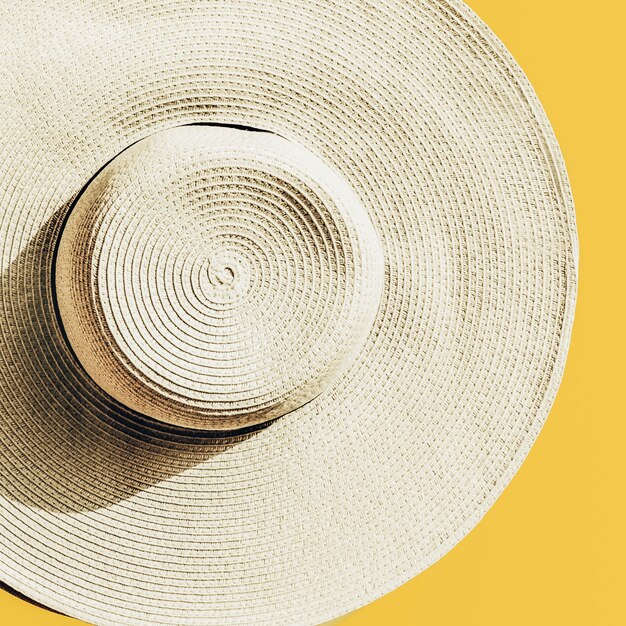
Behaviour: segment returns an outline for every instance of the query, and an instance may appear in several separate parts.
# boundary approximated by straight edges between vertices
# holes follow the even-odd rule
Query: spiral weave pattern
[[[105,168],[73,208],[61,240],[57,262],[57,296],[66,334],[81,363],[100,386],[124,405],[162,421],[199,429],[236,429],[280,417],[312,399],[340,373],[363,344],[372,326],[380,299],[383,267],[380,245],[365,211],[349,186],[306,149],[269,134],[199,126],[164,131],[133,146]]]
[[[545,422],[563,371],[574,313],[578,254],[573,203],[562,158],[551,128],[526,78],[496,37],[458,0],[46,0],[0,3],[0,577],[13,588],[52,608],[100,625],[242,626],[315,625],[357,608],[417,575],[454,546],[480,520],[516,472]],[[200,133],[196,125],[224,126],[252,128],[314,156],[300,169],[275,145],[260,158],[260,146],[229,163],[214,161],[206,139],[192,149],[177,133]],[[237,392],[218,385],[215,366],[226,336],[242,358]],[[106,360],[95,369],[82,343],[102,348]],[[131,373],[143,393],[116,383]],[[237,335],[215,330],[232,321],[237,314]],[[235,431],[207,432],[220,426],[251,425]],[[282,324],[295,339],[281,341]],[[199,385],[182,384],[191,375]]]

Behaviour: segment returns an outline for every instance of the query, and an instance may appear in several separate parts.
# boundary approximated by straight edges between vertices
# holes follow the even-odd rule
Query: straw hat
[[[438,0],[215,0],[4,2],[0,11],[0,243],[2,270],[0,305],[0,579],[37,602],[95,624],[317,624],[359,607],[410,579],[447,552],[479,521],[518,469],[545,420],[563,371],[576,300],[577,252],[574,210],[562,158],[546,117],[524,75],[496,38],[462,2]]]

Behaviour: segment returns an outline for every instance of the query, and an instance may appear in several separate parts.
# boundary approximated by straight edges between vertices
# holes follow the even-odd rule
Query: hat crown
[[[152,418],[186,427],[214,430],[233,429],[261,423],[293,411],[325,390],[354,359],[370,332],[379,303],[383,276],[382,252],[374,229],[352,188],[320,159],[301,146],[270,133],[206,126],[189,126],[162,131],[135,144],[111,161],[77,199],[62,235],[57,262],[57,296],[63,324],[74,353],[95,382],[121,403]]]

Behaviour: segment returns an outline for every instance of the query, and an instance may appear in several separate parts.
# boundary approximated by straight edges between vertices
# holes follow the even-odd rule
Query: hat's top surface
[[[73,208],[61,238],[57,262],[57,297],[66,335],[81,364],[100,386],[124,405],[162,421],[195,428],[230,429],[255,424],[286,414],[315,397],[355,356],[371,328],[380,298],[383,268],[381,248],[367,214],[346,182],[305,148],[273,134],[207,126],[188,126],[161,132],[141,141],[112,160],[86,189]]]
[[[558,145],[531,86],[500,42],[460,0],[219,0],[98,0],[0,2],[0,554],[0,576],[9,586],[47,606],[101,626],[314,626],[357,608],[420,573],[454,546],[479,521],[516,472],[543,425],[563,372],[575,306],[578,250],[572,198]]]

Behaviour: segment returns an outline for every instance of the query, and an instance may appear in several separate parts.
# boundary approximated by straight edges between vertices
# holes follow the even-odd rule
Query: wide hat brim
[[[318,624],[365,604],[415,576],[452,548],[482,517],[518,469],[545,420],[562,375],[574,313],[577,271],[575,216],[565,168],[551,128],[525,76],[497,39],[461,1],[296,3],[286,0],[167,1],[151,4],[120,1],[2,3],[0,47],[0,245],[2,265],[0,304],[0,523],[1,576],[8,585],[47,606],[96,624]],[[131,144],[168,128],[196,123],[245,126],[269,131],[307,146],[348,181],[371,217],[385,256],[385,284],[375,326],[353,365],[328,389],[302,407],[263,427],[223,434],[192,432],[158,423],[124,408],[101,390],[76,362],[59,325],[52,280],[59,233],[75,199],[96,172]]]

